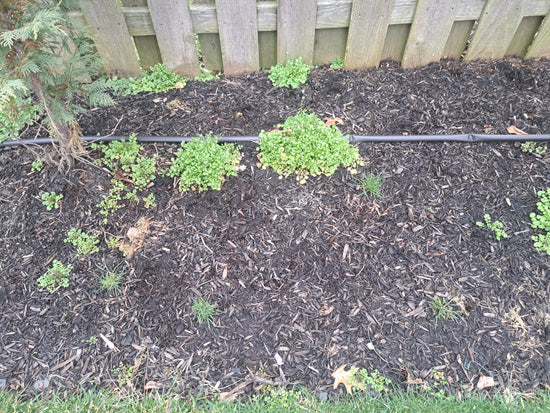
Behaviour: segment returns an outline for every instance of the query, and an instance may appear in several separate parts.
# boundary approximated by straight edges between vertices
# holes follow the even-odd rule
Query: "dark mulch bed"
[[[132,385],[141,391],[145,385],[186,391],[229,392],[253,377],[304,385],[315,391],[332,392],[331,372],[343,364],[376,369],[399,385],[415,379],[432,386],[441,379],[433,371],[444,372],[450,391],[471,390],[481,376],[494,376],[497,388],[537,389],[549,386],[550,360],[549,256],[534,251],[528,213],[535,211],[536,191],[550,186],[549,157],[523,153],[517,143],[453,144],[449,143],[371,144],[360,144],[366,171],[384,174],[383,198],[366,199],[347,170],[328,177],[313,178],[303,185],[258,167],[254,143],[243,145],[245,171],[226,181],[221,191],[181,194],[174,189],[172,179],[159,177],[150,191],[156,195],[158,206],[150,209],[128,205],[103,222],[96,206],[110,186],[110,174],[84,161],[65,176],[50,168],[44,175],[31,172],[32,154],[24,149],[0,150],[0,241],[0,383],[11,390],[34,385],[48,390],[118,386],[113,368],[136,365]],[[305,86],[295,91],[274,88],[263,73],[205,83],[190,82],[184,89],[119,99],[116,107],[90,111],[80,120],[84,134],[193,135],[200,134],[257,135],[261,129],[269,130],[302,108],[325,117],[341,117],[343,133],[370,135],[409,134],[504,133],[511,124],[529,133],[550,133],[550,69],[547,61],[510,60],[488,63],[444,62],[406,71],[391,63],[367,72],[343,72],[316,68]],[[74,247],[62,241],[71,227],[123,237],[144,216],[151,226],[142,247],[128,259],[102,242],[101,252],[77,259]],[[55,258],[74,265],[69,288],[50,293],[38,291],[36,281]],[[99,294],[95,276],[101,265],[114,266],[124,261],[130,270],[118,295]],[[197,324],[190,307],[197,297],[208,299],[222,310],[211,327]],[[510,238],[497,242],[491,232],[475,226],[485,212],[504,223]],[[435,296],[451,300],[461,319],[436,321],[431,306]],[[61,210],[46,211],[39,196],[52,190],[64,194]],[[147,144],[147,151],[169,158],[176,146]],[[165,105],[177,99],[180,107],[169,109]],[[261,384],[259,378],[244,391]],[[86,341],[97,336],[97,344]]]

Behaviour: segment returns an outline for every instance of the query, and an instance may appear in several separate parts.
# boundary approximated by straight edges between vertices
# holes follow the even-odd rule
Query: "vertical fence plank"
[[[389,21],[394,5],[394,0],[353,0],[350,23],[345,55],[345,67],[349,69],[362,69],[379,65],[383,53],[384,43],[388,31]]]
[[[278,62],[284,62],[288,59],[295,59],[301,56],[306,64],[313,64],[315,30],[317,9],[317,0],[279,0],[277,12],[277,58]]]
[[[411,24],[397,24],[388,26],[388,29],[381,57],[381,60],[392,60],[397,62],[401,62],[405,48],[410,29]]]
[[[500,59],[504,57],[508,48],[511,43],[519,25],[523,17],[523,8],[525,4],[525,0],[487,0],[485,7],[466,53],[465,60],[482,59]]]
[[[511,43],[506,52],[507,56],[513,55],[514,56],[524,57],[529,47],[533,41],[535,35],[538,30],[543,19],[543,16],[529,16],[523,18]]]
[[[158,44],[155,35],[144,35],[140,36],[134,36],[133,38],[135,46],[138,52],[140,62],[142,67],[149,67],[161,62],[162,60]],[[124,7],[147,7],[147,0],[121,0]]]
[[[131,37],[128,31],[120,5],[118,0],[97,0],[93,2],[90,1],[82,2],[81,8],[87,23],[89,26],[97,49],[104,62],[104,71],[111,74],[122,77],[141,76],[141,71],[140,67]]]
[[[149,7],[156,34],[156,37],[164,65],[175,73],[193,78],[200,75],[200,70],[191,18],[187,0],[149,0]]]
[[[550,12],[544,20],[537,33],[532,44],[528,50],[526,58],[550,57]]]
[[[224,73],[229,76],[237,75],[257,71],[259,68],[258,38],[256,0],[216,0],[217,16],[222,54],[223,68]]]
[[[452,29],[455,15],[456,0],[418,0],[407,44],[404,52],[402,64],[405,68],[421,66],[441,59],[446,44]]]

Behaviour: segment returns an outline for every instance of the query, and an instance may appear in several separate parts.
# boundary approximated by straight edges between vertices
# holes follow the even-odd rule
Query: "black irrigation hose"
[[[371,136],[349,135],[349,139],[351,143],[360,142],[471,142],[494,142],[511,141],[515,142],[536,141],[550,141],[550,135],[546,134],[534,135],[498,135],[476,134],[463,134],[461,135],[404,135],[382,136]],[[167,143],[175,143],[188,142],[196,138],[172,136],[165,137],[143,136],[137,136],[137,141],[142,142]],[[0,148],[23,145],[38,145],[52,143],[51,138],[40,138],[29,140],[16,140],[1,142]],[[259,141],[259,136],[229,136],[218,138],[218,142],[229,142],[233,143],[242,142],[250,142]],[[117,141],[128,138],[124,136],[108,136],[104,137],[90,136],[84,136],[83,140],[89,142],[106,142]]]

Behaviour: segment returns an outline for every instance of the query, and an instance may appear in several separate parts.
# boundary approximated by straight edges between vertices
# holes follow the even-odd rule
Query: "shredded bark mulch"
[[[382,373],[397,385],[457,392],[474,390],[482,377],[493,377],[494,385],[483,391],[547,389],[550,381],[550,256],[534,250],[529,215],[536,210],[537,192],[550,186],[549,156],[522,152],[519,143],[363,143],[358,146],[365,163],[356,176],[343,169],[332,176],[310,178],[304,185],[259,167],[255,143],[242,145],[244,170],[224,183],[221,191],[178,193],[171,178],[158,176],[148,191],[156,196],[157,206],[149,209],[128,202],[105,223],[97,205],[110,188],[110,173],[84,160],[66,175],[51,167],[41,174],[30,170],[35,155],[23,148],[0,150],[0,275],[0,386],[14,391],[25,388],[47,391],[99,387],[217,393],[230,397],[268,384],[305,386],[321,394],[344,393],[343,386],[334,391],[331,373],[344,364]],[[200,83],[190,81],[182,90],[118,98],[116,107],[91,110],[80,119],[83,135],[193,136],[210,133],[226,136],[257,136],[262,129],[270,130],[301,109],[315,112],[322,118],[341,118],[341,132],[360,135],[490,133],[504,134],[511,124],[528,133],[550,133],[550,67],[547,61],[504,60],[497,62],[443,62],[408,71],[391,62],[369,71],[337,71],[317,67],[304,86],[294,91],[274,87],[264,73]],[[69,288],[40,292],[36,281],[56,259],[73,266]],[[77,258],[75,247],[63,241],[71,227],[101,235],[100,252]],[[117,267],[126,271],[118,294],[99,293],[96,274]],[[357,180],[363,173],[383,174],[382,197],[365,197]],[[190,307],[199,297],[218,306],[212,325],[199,324]],[[485,213],[502,222],[509,237],[498,242],[490,230],[475,226]],[[159,154],[159,167],[167,167],[178,145],[144,144],[148,154]],[[104,243],[111,234],[129,242],[139,234],[135,253],[128,257]],[[41,194],[51,191],[64,194],[60,209],[49,211],[42,205]],[[452,312],[435,315],[433,300],[445,300]],[[31,127],[24,135],[32,138],[40,131]]]

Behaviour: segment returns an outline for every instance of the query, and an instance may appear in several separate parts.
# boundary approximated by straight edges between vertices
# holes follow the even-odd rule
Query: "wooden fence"
[[[283,0],[275,1],[229,0],[91,0],[82,3],[82,13],[75,17],[84,18],[90,27],[98,50],[105,62],[105,71],[123,77],[140,75],[140,66],[150,66],[160,62],[179,74],[193,77],[199,74],[199,44],[202,63],[209,69],[222,70],[229,76],[257,71],[262,67],[268,68],[280,61],[301,57],[309,64],[324,64],[338,57],[344,58],[346,68],[352,69],[372,67],[387,59],[398,61],[405,67],[415,67],[445,58],[484,59],[498,59],[510,54],[528,58],[550,57],[550,0]]]

